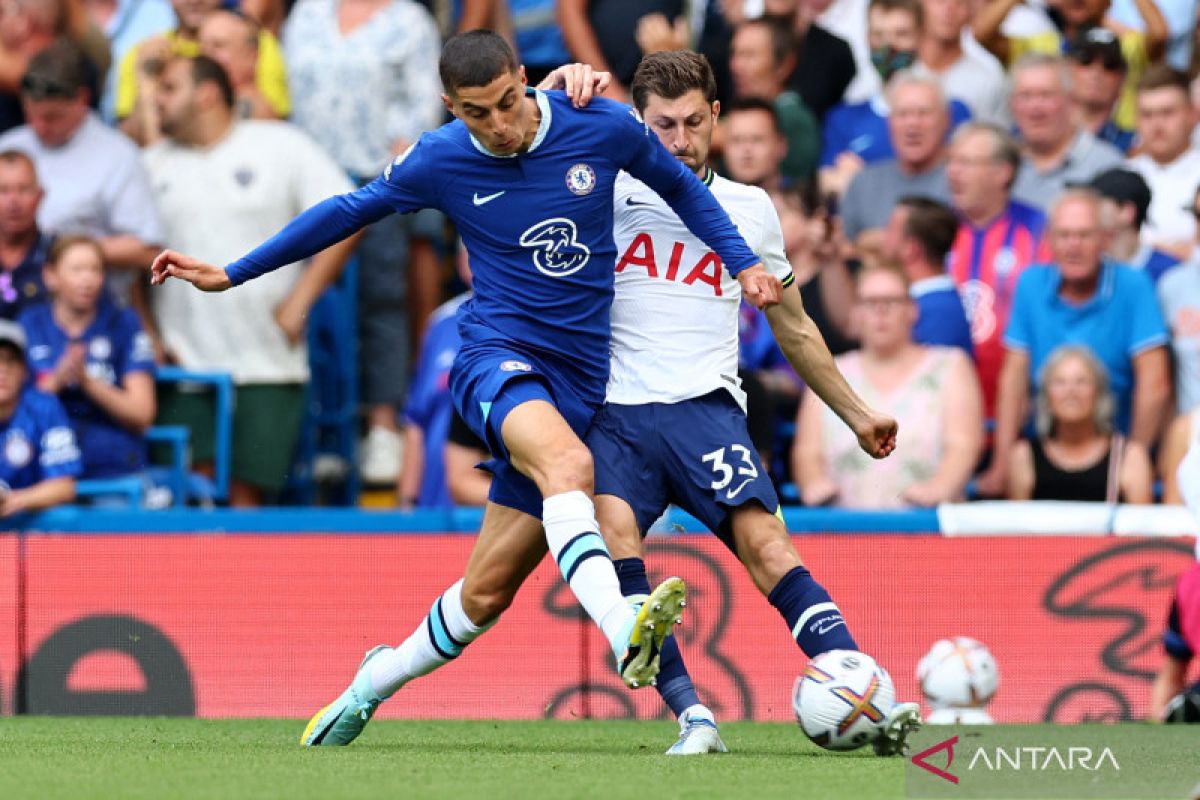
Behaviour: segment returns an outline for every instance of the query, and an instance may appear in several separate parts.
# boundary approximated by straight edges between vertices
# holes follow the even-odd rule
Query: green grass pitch
[[[238,720],[0,717],[0,798],[154,798],[365,798],[452,798],[456,800],[519,798],[642,798],[817,798],[821,800],[904,797],[903,759],[876,759],[868,749],[849,754],[829,754],[810,744],[794,724],[725,723],[721,731],[733,752],[729,756],[674,759],[661,755],[678,733],[674,722],[581,721],[571,722],[374,722],[351,747],[304,749],[298,745],[303,720]]]

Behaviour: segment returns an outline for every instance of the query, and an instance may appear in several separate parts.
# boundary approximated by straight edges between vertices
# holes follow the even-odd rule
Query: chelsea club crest
[[[595,187],[596,177],[594,170],[588,165],[584,163],[579,163],[571,166],[567,171],[565,178],[567,188],[575,195],[582,196],[591,193]]]

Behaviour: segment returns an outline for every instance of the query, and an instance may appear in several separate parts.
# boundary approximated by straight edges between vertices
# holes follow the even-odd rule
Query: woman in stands
[[[1036,439],[1017,443],[1014,449],[1008,479],[1007,498],[1017,500],[1039,499],[1143,503],[1152,503],[1152,472],[1149,456],[1145,448],[1115,432],[1113,426],[1115,401],[1109,389],[1106,370],[1086,346],[1064,345],[1051,354],[1043,367],[1036,403]]]
[[[909,296],[907,279],[896,270],[873,266],[859,273],[852,317],[862,348],[837,357],[837,365],[848,381],[871,407],[885,408],[897,418],[902,433],[895,453],[881,462],[860,454],[858,443],[820,399],[808,392],[800,405],[792,466],[805,505],[832,505],[857,509],[926,507],[961,499],[982,447],[982,402],[978,379],[968,356],[959,348],[917,345],[911,335],[919,312]]]
[[[42,273],[51,301],[29,307],[19,318],[28,338],[29,363],[39,390],[57,396],[65,408],[83,458],[83,478],[106,478],[135,473],[146,468],[147,456],[143,434],[156,415],[153,348],[133,310],[116,308],[107,296],[102,252],[94,240],[76,235],[56,239]]]

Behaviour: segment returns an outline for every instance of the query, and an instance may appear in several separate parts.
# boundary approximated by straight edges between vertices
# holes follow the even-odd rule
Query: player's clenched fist
[[[893,418],[886,415],[871,412],[862,424],[855,426],[855,432],[862,450],[874,458],[879,459],[885,458],[895,450],[898,427],[898,422]]]
[[[160,285],[169,277],[175,277],[186,281],[205,292],[218,292],[231,288],[232,284],[224,269],[171,250],[165,250],[156,257],[151,267],[151,285]]]
[[[739,273],[737,277],[745,300],[760,310],[779,303],[782,297],[782,284],[777,277],[767,272],[764,266],[760,263]]]

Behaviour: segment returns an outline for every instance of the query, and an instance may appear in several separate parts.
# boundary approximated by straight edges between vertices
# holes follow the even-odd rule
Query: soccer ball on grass
[[[858,749],[874,740],[895,703],[895,691],[891,677],[872,657],[861,652],[848,650],[833,650],[819,655],[810,661],[804,673],[796,681],[792,696],[793,708],[800,726],[809,739],[825,749],[843,751]]]

